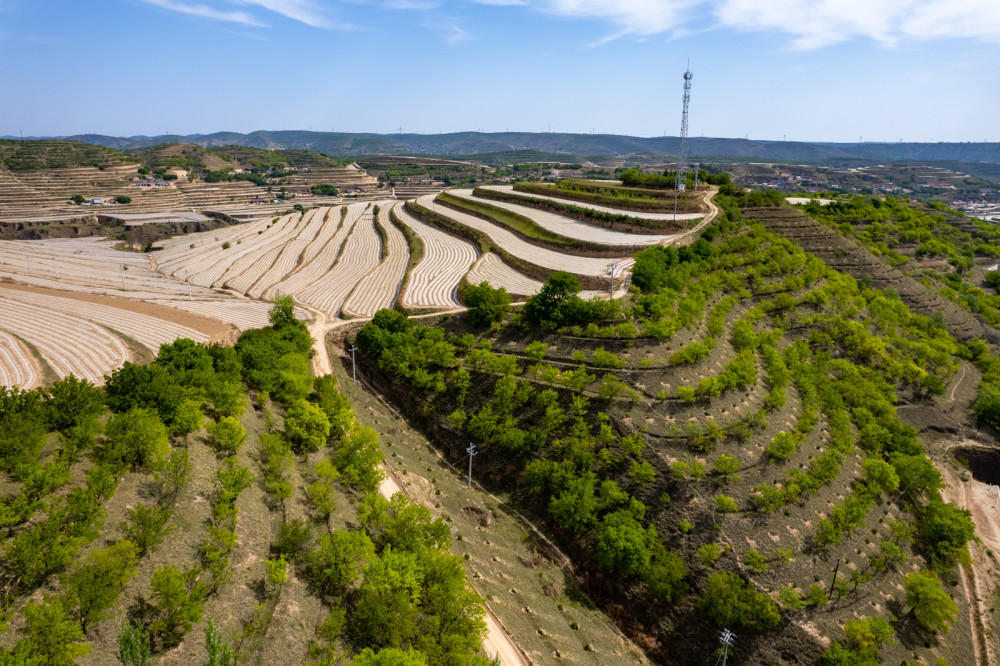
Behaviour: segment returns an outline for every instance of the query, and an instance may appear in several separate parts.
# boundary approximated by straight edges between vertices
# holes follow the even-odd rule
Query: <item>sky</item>
[[[680,129],[683,74],[688,62],[693,73],[689,135],[799,141],[1000,141],[1000,0],[0,0],[0,135],[63,136],[89,132],[119,136],[295,129],[324,131],[440,133],[458,131],[590,132],[644,136],[678,135]]]

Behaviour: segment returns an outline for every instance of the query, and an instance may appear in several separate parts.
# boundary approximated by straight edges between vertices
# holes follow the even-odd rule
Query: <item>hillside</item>
[[[636,137],[606,134],[503,132],[493,133],[463,132],[432,135],[410,134],[362,134],[298,131],[258,131],[247,134],[231,132],[188,136],[132,137],[128,138],[88,135],[75,136],[70,139],[123,149],[167,142],[189,143],[210,147],[232,144],[268,149],[306,149],[336,155],[384,155],[412,153],[455,156],[530,150],[545,153],[591,156],[619,156],[649,153],[661,155],[677,155],[678,137]],[[689,154],[696,158],[733,159],[792,162],[853,159],[872,161],[943,161],[1000,164],[1000,143],[818,143],[783,141],[762,141],[732,138],[692,137]]]
[[[990,663],[987,627],[996,626],[995,608],[986,611],[970,594],[993,564],[982,545],[973,546],[974,569],[960,567],[972,529],[969,513],[942,500],[953,495],[936,468],[959,469],[923,424],[949,422],[952,432],[970,434],[974,378],[981,368],[992,379],[1000,362],[980,343],[961,344],[946,330],[949,322],[912,312],[896,292],[854,279],[765,228],[755,217],[772,217],[780,196],[720,196],[725,214],[694,244],[681,249],[654,247],[637,253],[631,295],[613,301],[576,299],[579,284],[569,273],[554,274],[524,308],[504,315],[503,301],[485,286],[468,315],[416,322],[384,312],[355,336],[363,376],[411,419],[457,464],[471,441],[479,447],[473,472],[486,488],[505,496],[556,541],[574,564],[565,569],[656,662],[671,664],[714,663],[716,638],[722,628],[736,631],[739,663],[943,663]],[[920,606],[918,588],[936,599],[937,623]],[[909,423],[919,413],[920,432]]]
[[[0,167],[11,170],[32,170],[59,169],[79,167],[95,167],[102,170],[109,167],[134,164],[136,160],[116,150],[78,141],[56,140],[0,140]]]

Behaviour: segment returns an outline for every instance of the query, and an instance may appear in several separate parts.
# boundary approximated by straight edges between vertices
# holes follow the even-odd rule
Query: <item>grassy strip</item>
[[[673,212],[673,201],[660,198],[654,200],[625,195],[617,196],[588,191],[528,182],[514,183],[514,189],[525,193],[566,199],[589,204],[611,207],[638,212]],[[678,212],[700,212],[700,208],[691,205],[692,200],[681,196],[678,205]],[[605,186],[603,190],[615,192],[632,190],[637,188],[609,187]]]
[[[548,230],[529,218],[486,203],[476,202],[443,193],[435,197],[435,202],[451,208],[480,218],[504,228],[532,244],[566,254],[594,257],[604,257],[615,258],[634,253],[646,247],[645,245],[626,246],[610,245],[570,238]]]
[[[404,276],[399,288],[398,294],[402,295],[407,287],[412,271],[422,259],[425,253],[425,247],[423,242],[415,232],[402,222],[396,214],[394,208],[390,212],[390,222],[402,232],[407,241],[409,250],[409,259]],[[398,308],[399,298],[397,297],[396,304]]]
[[[528,206],[617,231],[632,232],[641,232],[659,231],[670,233],[685,229],[689,226],[686,221],[677,222],[664,220],[654,220],[634,217],[623,214],[615,214],[584,207],[500,191],[481,187],[474,189],[474,196]],[[612,205],[622,208],[616,203]]]
[[[533,220],[525,216],[484,203],[475,202],[443,192],[436,197],[435,201],[472,214],[505,227],[530,241],[542,241],[546,243],[569,247],[576,245],[576,240],[560,235],[542,227]]]
[[[493,242],[485,233],[467,226],[455,220],[438,214],[417,204],[413,201],[407,201],[404,206],[408,212],[427,224],[446,232],[470,241],[483,253],[492,252],[498,255],[509,265],[519,272],[539,280],[546,280],[554,271],[537,265],[515,256]],[[607,285],[598,276],[584,275],[577,274],[583,289],[604,289]]]
[[[386,230],[379,219],[381,210],[376,205],[373,218],[376,231],[379,236],[381,249],[380,256],[380,261],[385,261],[388,255],[388,235]]]

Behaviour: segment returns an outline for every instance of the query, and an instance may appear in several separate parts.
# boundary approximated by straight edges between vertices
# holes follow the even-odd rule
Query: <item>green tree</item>
[[[944,589],[935,573],[930,571],[909,573],[905,578],[906,602],[911,608],[910,612],[922,627],[934,633],[950,633],[950,624],[956,619],[959,609],[950,596]]]
[[[373,429],[355,424],[343,438],[333,457],[333,462],[350,486],[362,491],[369,492],[376,490],[384,475],[381,466],[382,454],[378,446],[378,435]]]
[[[511,297],[504,287],[493,288],[488,281],[484,281],[478,285],[466,287],[464,294],[464,301],[469,310],[470,316],[474,324],[478,326],[487,326],[495,322],[500,322],[510,309]]]
[[[417,551],[423,548],[447,549],[451,536],[450,530],[442,519],[434,519],[428,507],[410,503],[402,493],[396,492],[388,501],[377,493],[366,494],[358,506],[357,519],[359,524],[367,533],[379,551],[390,545],[398,550]]]
[[[229,455],[235,455],[246,441],[247,437],[245,429],[238,419],[228,416],[224,416],[217,422],[208,424],[206,429],[214,445],[221,451]]]
[[[417,633],[420,616],[419,604],[424,581],[424,573],[415,554],[404,551],[396,551],[388,545],[381,555],[367,568],[357,594],[352,626],[357,644],[378,648],[402,645],[414,639]]]
[[[166,536],[172,531],[172,527],[168,528],[167,524],[172,515],[172,510],[155,505],[138,504],[133,508],[125,510],[128,520],[120,523],[119,529],[128,540],[136,545],[139,557],[143,557],[146,553],[160,545]]]
[[[25,639],[30,656],[38,660],[39,664],[46,666],[67,666],[74,663],[77,658],[87,655],[92,647],[83,641],[84,633],[77,621],[70,617],[64,606],[59,600],[49,597],[42,604],[32,601],[24,608],[25,628]]]
[[[174,419],[170,426],[170,433],[176,435],[185,435],[202,427],[204,416],[201,407],[203,401],[192,399],[185,400],[179,405]]]
[[[280,294],[274,297],[272,308],[269,313],[269,320],[271,325],[275,328],[281,328],[293,324],[297,321],[295,317],[295,305],[292,296],[285,294]]]
[[[88,554],[84,560],[71,571],[61,576],[62,587],[69,607],[85,633],[90,625],[103,617],[105,612],[116,600],[121,590],[134,573],[140,549],[131,541],[122,540],[111,546],[95,550]]]
[[[114,198],[115,203],[120,204],[128,204],[132,202],[131,196],[123,195],[116,195]]]
[[[954,563],[967,556],[966,543],[974,537],[974,527],[970,511],[955,507],[939,500],[935,500],[919,511],[916,529],[920,542],[927,552],[932,565],[936,569],[942,571],[949,569]]]
[[[623,574],[636,575],[648,571],[652,554],[651,545],[657,540],[656,529],[652,526],[644,529],[629,510],[622,510],[606,515],[602,521],[597,543],[597,561],[602,568],[615,570]]]
[[[720,627],[752,629],[761,632],[776,626],[780,620],[780,614],[768,595],[756,592],[752,584],[733,573],[714,573],[709,575],[706,591],[699,601],[698,606],[704,612]]]
[[[144,408],[133,408],[126,412],[112,415],[107,424],[106,437],[102,458],[107,463],[120,468],[129,467],[134,470],[146,467],[155,467],[169,455],[169,442],[167,429],[156,413]]]
[[[325,413],[320,407],[313,405],[305,400],[300,399],[295,401],[288,410],[285,419],[285,429],[289,440],[298,452],[311,452],[318,451],[327,441],[331,427],[330,422]]]
[[[596,477],[591,471],[583,475],[569,479],[560,494],[552,498],[549,504],[549,512],[564,526],[576,532],[580,532],[588,528],[596,522],[596,512],[599,504],[595,494]]]
[[[230,643],[216,628],[213,621],[209,619],[206,631],[206,650],[208,654],[208,660],[205,666],[236,666],[237,660]]]
[[[139,622],[132,623],[127,619],[123,619],[118,639],[118,651],[116,655],[120,663],[124,666],[152,666],[150,637]]]
[[[376,557],[375,546],[366,533],[358,530],[338,530],[319,538],[317,548],[307,555],[307,570],[311,578],[326,595],[340,596],[360,579],[361,574]]]
[[[238,380],[223,380],[219,379],[213,382],[208,388],[208,397],[218,413],[230,417],[239,417],[246,409],[247,401],[243,386]]]
[[[83,422],[95,420],[104,410],[104,394],[102,390],[85,379],[78,379],[72,374],[54,383],[44,393],[44,400],[47,422],[52,429],[65,431]]]
[[[340,475],[330,460],[321,460],[315,467],[317,478],[306,490],[307,495],[323,519],[327,519],[337,505],[336,501],[335,482]]]
[[[551,274],[543,285],[539,293],[531,297],[524,306],[523,313],[525,318],[528,322],[536,325],[541,324],[558,325],[562,323],[565,313],[561,311],[564,304],[581,291],[579,279],[570,272],[557,271]]]
[[[150,585],[153,608],[156,618],[150,626],[153,633],[159,637],[163,646],[169,648],[177,644],[192,625],[200,620],[204,601],[202,589],[194,581],[195,571],[183,572],[171,563],[160,567],[154,572]]]

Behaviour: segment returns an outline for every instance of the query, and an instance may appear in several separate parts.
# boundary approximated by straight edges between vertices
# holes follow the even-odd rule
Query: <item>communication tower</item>
[[[676,176],[676,188],[679,193],[686,189],[686,182],[685,175],[687,171],[688,145],[688,131],[689,107],[692,75],[688,62],[688,67],[683,76],[684,83],[683,88],[683,108],[677,169]]]

